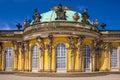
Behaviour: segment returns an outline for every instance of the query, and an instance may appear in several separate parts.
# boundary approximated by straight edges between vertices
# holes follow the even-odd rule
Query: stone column
[[[18,70],[18,44],[15,40],[13,43],[14,47],[13,46],[14,58],[14,69],[15,71]]]
[[[120,45],[118,48],[119,53],[118,51],[119,55],[118,53],[119,57],[118,58],[118,62],[119,66],[118,64],[119,68],[119,72],[120,70]],[[119,44],[120,44],[120,43],[119,42]]]
[[[2,49],[2,58],[1,56],[2,60],[2,67],[1,68],[3,72],[5,69],[5,64],[4,66],[5,61],[4,57],[5,59],[4,53],[4,49]]]
[[[102,52],[103,48],[102,50],[103,46],[103,40],[99,40],[98,43],[98,59],[99,57],[98,62],[99,64],[98,67],[99,72],[102,64]]]
[[[48,70],[50,73],[51,69],[51,63],[52,51],[52,45],[53,35],[49,35],[48,38],[48,40],[46,46],[48,54]]]
[[[94,72],[96,67],[95,64],[96,60],[95,62],[96,58],[95,60],[96,54],[97,53],[93,52],[91,58],[92,56],[92,61],[91,59],[92,63],[92,67],[91,65],[92,69],[92,72]]]
[[[24,55],[24,44],[25,43],[21,42],[19,43],[20,47],[21,59],[21,71],[25,71],[24,70],[25,63],[24,65],[25,62]]]
[[[108,71],[108,67],[109,63],[108,65],[109,60],[108,62],[109,58],[108,60],[109,56],[109,52],[110,42],[106,42],[104,43],[104,47],[106,58],[106,71]]]
[[[2,69],[2,43],[0,41],[0,72]]]
[[[92,50],[92,57],[91,55],[92,59],[92,71],[94,72],[97,66],[96,64],[97,60],[96,62],[96,56],[98,53],[98,39],[94,39],[93,41]]]
[[[82,71],[82,60],[83,48],[82,41],[84,38],[84,36],[80,36],[79,35],[77,44],[78,50],[78,63],[79,71]]]
[[[29,56],[28,54],[29,50],[29,45],[27,41],[25,41],[24,44],[24,50],[25,54],[24,52],[25,56],[25,71],[28,71],[29,69],[28,64],[29,66],[29,60],[28,62]]]
[[[74,71],[75,67],[74,58],[75,54],[74,49],[75,49],[74,42],[74,37],[73,36],[69,36],[68,38],[69,44],[69,48],[71,51],[71,71]]]
[[[40,56],[40,70],[39,71],[43,72],[44,70],[44,51],[45,49],[43,39],[39,36],[37,39],[37,40],[39,44]]]

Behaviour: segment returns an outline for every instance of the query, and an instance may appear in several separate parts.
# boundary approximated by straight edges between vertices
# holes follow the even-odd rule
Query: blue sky
[[[84,8],[88,8],[88,12],[90,17],[90,20],[98,19],[101,25],[102,21],[103,22],[107,24],[106,29],[115,30],[120,30],[120,0],[0,0],[0,29],[3,30],[5,29],[6,30],[16,29],[16,23],[21,22],[19,23],[23,23],[23,22],[25,18],[30,19],[32,19],[33,11],[33,9],[38,8],[40,14],[41,13],[46,12],[50,10],[50,8],[61,3],[62,5],[66,5],[71,7],[73,11],[77,11],[81,13],[82,13]]]

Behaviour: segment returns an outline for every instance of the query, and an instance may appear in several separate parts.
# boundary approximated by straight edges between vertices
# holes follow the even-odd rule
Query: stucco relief
[[[39,36],[37,39],[37,40],[39,44],[40,56],[41,58],[43,56],[45,48],[43,39]]]
[[[48,38],[46,46],[46,48],[48,51],[48,55],[50,58],[52,50],[52,45],[53,35],[49,35]]]

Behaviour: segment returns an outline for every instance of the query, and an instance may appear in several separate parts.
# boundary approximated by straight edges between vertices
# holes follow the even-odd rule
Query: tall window
[[[66,68],[66,49],[65,44],[61,43],[58,43],[56,46],[56,66],[57,70],[65,70]]]
[[[5,68],[12,68],[12,48],[10,47],[6,47],[4,52],[5,58]]]
[[[37,69],[38,69],[38,46],[36,45],[35,44],[32,48],[32,70]]]
[[[110,58],[111,64],[111,68],[117,68],[118,66],[118,49],[116,47],[112,47],[110,50]]]
[[[90,50],[89,45],[85,45],[84,48],[84,68],[85,70],[89,70],[90,68]]]

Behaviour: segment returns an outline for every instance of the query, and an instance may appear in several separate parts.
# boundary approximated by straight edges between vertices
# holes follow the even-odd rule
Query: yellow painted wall
[[[51,71],[57,71],[55,70],[56,68],[56,62],[55,45],[56,47],[57,43],[62,42],[66,45],[66,49],[67,61],[66,59],[67,63],[67,71],[71,71],[71,65],[72,67],[71,60],[71,52],[70,54],[71,50],[69,48],[68,37],[61,36],[63,37],[53,37],[52,49],[51,64]],[[24,61],[23,63],[23,58],[21,51],[21,47],[19,45],[18,48],[19,46],[18,50],[19,48],[18,53],[18,71],[22,71],[23,69],[23,65],[24,65],[24,69],[27,70],[31,71],[32,67],[31,66],[31,52],[32,46],[36,44],[38,47],[39,49],[39,44],[36,39],[32,39],[28,41],[29,43],[29,56],[27,61],[26,57]],[[90,60],[93,61],[90,63],[96,62],[95,64],[98,66],[96,67],[100,69],[100,71],[105,71],[106,69],[106,55],[104,50],[100,51],[102,52],[101,54],[101,58],[98,56],[97,55],[95,61],[94,59]],[[77,38],[75,37],[74,37],[75,49],[75,58],[74,56],[75,60],[74,58],[75,62],[75,71],[79,71],[79,66],[78,63],[79,65],[78,61],[79,63],[78,55],[77,42]],[[48,54],[46,49],[45,47],[44,56],[44,71],[48,71]],[[109,50],[108,65],[108,70],[110,70],[110,49],[112,46],[119,47],[120,49],[120,43],[116,42],[112,42],[110,47]],[[85,38],[82,42],[83,45],[88,44],[91,50],[92,50],[93,42],[93,40],[89,38]],[[4,50],[7,46],[9,46],[13,49],[11,50],[15,50],[12,48],[14,47],[12,42],[3,42],[2,45]],[[16,60],[14,52],[12,54],[13,59],[12,57],[12,70],[15,70],[17,67],[16,63],[15,65],[15,60]],[[0,66],[0,70],[2,69],[3,71],[4,67],[4,54],[3,54],[1,55],[0,55],[2,59],[3,57],[2,62],[0,59],[1,64]],[[41,68],[40,64],[41,62],[40,56],[40,52],[38,48],[38,70],[42,69]],[[47,38],[44,38],[43,40],[44,44],[45,46],[47,42]],[[82,62],[83,64],[82,65],[84,64],[84,60],[82,58],[83,62]],[[92,51],[91,52],[91,56],[93,56]],[[24,62],[25,62],[25,64],[23,64]],[[84,66],[82,66],[83,69]],[[93,65],[92,63],[91,66]]]
[[[106,64],[107,61],[106,60],[106,54],[103,48],[102,54],[101,65],[100,69],[101,71],[105,71],[106,69],[107,62]],[[120,43],[118,42],[112,42],[109,48],[108,53],[109,54],[108,57],[108,70],[110,71],[111,70],[110,67],[110,51],[111,47],[117,47],[119,51]],[[120,56],[120,51],[119,54]],[[118,58],[119,58],[119,57],[118,56]],[[118,63],[118,65],[119,65],[119,64]]]

